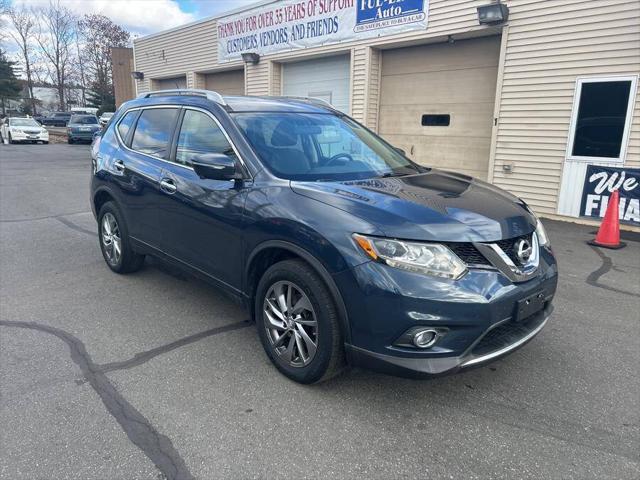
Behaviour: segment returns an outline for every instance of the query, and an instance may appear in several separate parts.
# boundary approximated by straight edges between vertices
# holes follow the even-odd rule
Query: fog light
[[[432,346],[437,339],[438,335],[437,331],[431,329],[426,330],[421,330],[416,332],[413,338],[413,342],[416,347],[421,348],[428,348]]]

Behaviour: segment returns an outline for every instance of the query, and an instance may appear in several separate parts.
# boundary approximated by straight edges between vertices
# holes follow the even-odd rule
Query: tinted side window
[[[614,158],[618,158],[620,154],[626,119],[631,85],[631,81],[609,81],[607,82],[586,82],[582,84],[572,155],[576,156]]]
[[[132,126],[136,116],[137,111],[130,111],[125,114],[123,118],[120,122],[117,127],[121,138],[126,143],[128,133]]]
[[[229,155],[233,155],[233,150],[220,128],[211,117],[201,112],[192,110],[186,110],[184,116],[177,145],[176,158],[176,162],[183,165],[191,165],[191,160],[194,155],[205,153],[225,153]]]
[[[157,109],[148,109],[143,111],[138,120],[132,141],[131,148],[145,154],[161,158],[165,158],[168,156],[169,144],[178,110],[174,108],[159,108]]]

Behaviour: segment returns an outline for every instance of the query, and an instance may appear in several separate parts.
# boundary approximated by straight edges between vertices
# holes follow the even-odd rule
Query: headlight
[[[457,279],[464,275],[467,271],[465,264],[447,247],[442,244],[411,242],[364,236],[359,234],[354,234],[353,237],[358,246],[372,259],[390,266],[414,272],[452,279]]]
[[[536,232],[538,239],[538,241],[540,246],[549,246],[550,244],[549,238],[545,229],[540,219],[537,219]]]

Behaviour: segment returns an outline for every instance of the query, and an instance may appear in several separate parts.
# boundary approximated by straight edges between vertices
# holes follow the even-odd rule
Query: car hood
[[[295,192],[348,212],[370,222],[387,236],[396,238],[448,242],[490,242],[530,233],[535,229],[536,219],[522,200],[492,185],[464,175],[441,171],[433,169],[427,173],[407,176],[338,182],[291,182],[291,187]]]

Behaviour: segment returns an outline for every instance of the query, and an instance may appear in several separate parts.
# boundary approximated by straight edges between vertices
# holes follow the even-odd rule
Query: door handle
[[[118,172],[122,173],[124,172],[126,167],[125,166],[124,162],[121,160],[116,160],[113,165],[114,165],[114,167]]]
[[[163,178],[160,182],[160,186],[163,191],[169,194],[173,194],[177,191],[177,187],[173,181],[173,180],[167,178]]]

